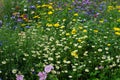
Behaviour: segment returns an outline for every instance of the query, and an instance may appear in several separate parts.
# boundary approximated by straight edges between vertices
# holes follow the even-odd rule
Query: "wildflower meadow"
[[[120,0],[0,0],[0,80],[120,80]]]

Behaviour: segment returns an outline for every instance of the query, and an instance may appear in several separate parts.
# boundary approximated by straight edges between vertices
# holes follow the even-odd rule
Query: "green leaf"
[[[49,79],[47,80],[58,80],[58,79],[56,75],[49,75]]]

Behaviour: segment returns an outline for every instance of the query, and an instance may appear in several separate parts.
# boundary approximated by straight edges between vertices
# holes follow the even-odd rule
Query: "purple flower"
[[[16,75],[16,80],[23,80],[24,76],[19,74]]]
[[[89,4],[92,3],[88,0],[82,0],[82,4]]]
[[[38,73],[39,79],[40,80],[46,80],[47,76],[47,73],[45,72],[40,72]]]
[[[104,67],[103,66],[99,66],[98,69],[103,69]]]
[[[51,65],[46,65],[48,66],[45,66],[44,70],[47,74],[48,73],[53,69],[55,68]]]
[[[11,19],[15,19],[15,16],[12,16]]]
[[[23,21],[20,17],[19,19],[18,17],[17,22],[22,22]]]
[[[26,26],[26,28],[30,28],[30,26]]]
[[[37,8],[33,5],[29,7],[31,8],[29,9],[35,9]]]

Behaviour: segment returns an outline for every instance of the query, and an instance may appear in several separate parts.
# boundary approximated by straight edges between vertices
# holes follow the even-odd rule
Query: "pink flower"
[[[19,74],[16,75],[16,80],[23,80],[24,76]]]
[[[40,80],[46,80],[47,76],[47,73],[45,72],[40,72],[38,73],[39,79]]]
[[[48,73],[53,69],[55,68],[51,65],[46,65],[48,66],[45,66],[44,70],[47,74]]]

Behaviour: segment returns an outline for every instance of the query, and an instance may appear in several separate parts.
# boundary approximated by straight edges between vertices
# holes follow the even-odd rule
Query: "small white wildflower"
[[[120,65],[117,66],[120,67]]]
[[[101,61],[102,64],[104,61]]]
[[[85,72],[89,72],[89,69],[85,69]]]
[[[53,58],[51,57],[49,57],[48,60],[53,61]]]
[[[27,10],[28,9],[24,9],[25,13]]]
[[[50,71],[54,74],[56,74],[56,71],[54,70]]]
[[[69,49],[69,47],[67,46],[65,46],[64,49],[65,50]]]
[[[63,72],[68,73],[68,71],[66,70]]]
[[[98,70],[98,67],[95,67],[95,70]]]
[[[95,45],[92,45],[92,48],[95,48]]]
[[[55,66],[57,70],[58,69],[61,68],[59,66]]]
[[[116,65],[116,63],[113,63],[112,66],[115,67]]]
[[[118,58],[116,62],[119,63],[120,61]]]
[[[34,57],[36,57],[36,54],[31,55]]]
[[[44,54],[44,57],[47,58],[48,58],[48,54]]]
[[[109,52],[106,52],[107,55]]]
[[[77,66],[79,64],[77,63],[73,64]]]
[[[73,69],[73,71],[77,71],[77,69]]]
[[[2,73],[1,69],[0,72],[1,73]]]
[[[60,74],[60,72],[55,72],[58,74]]]
[[[44,58],[44,62],[47,62],[46,58],[45,60]]]
[[[104,38],[109,38],[106,36],[104,36]]]
[[[37,53],[35,51],[31,51],[31,53]]]
[[[97,53],[95,50],[94,53]]]
[[[98,49],[98,52],[102,52],[102,49]]]
[[[88,26],[84,26],[84,28],[88,28]]]
[[[64,60],[62,61],[65,63],[68,61]]]
[[[78,48],[82,48],[82,46],[78,46]]]
[[[70,75],[67,77],[72,78],[72,76]]]
[[[69,64],[72,62],[68,61],[65,63]]]
[[[31,11],[31,14],[34,14],[35,12],[36,11]]]
[[[108,46],[107,48],[106,46],[105,50],[109,50]]]
[[[25,55],[26,57],[30,55],[26,53],[24,53],[24,57]]]
[[[2,61],[2,64],[6,64],[6,61]]]
[[[87,61],[90,63],[91,63],[91,61]]]
[[[60,58],[60,55],[57,55],[56,57],[57,59]]]
[[[16,74],[17,70],[18,69],[13,69],[12,72],[14,74]]]
[[[106,56],[104,55],[103,54],[102,59],[106,59]]]
[[[78,44],[74,44],[75,47],[79,45]]]
[[[26,59],[27,58],[23,58],[24,62]]]
[[[57,64],[60,64],[62,62],[58,61],[57,60]]]
[[[73,65],[72,68],[76,68],[77,67]]]
[[[85,51],[83,55],[86,56],[88,56],[88,53],[87,55],[88,51]]]

